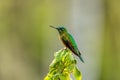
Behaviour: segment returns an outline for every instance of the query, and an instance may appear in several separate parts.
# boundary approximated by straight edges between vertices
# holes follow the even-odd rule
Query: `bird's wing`
[[[70,45],[77,48],[77,45],[74,39],[71,35],[72,34],[67,34],[69,35],[68,39],[69,37],[70,43],[73,45]]]
[[[66,42],[64,44],[75,54],[78,56],[80,55],[80,54],[75,41],[73,37],[69,34],[68,34],[67,38],[62,38],[63,42]]]

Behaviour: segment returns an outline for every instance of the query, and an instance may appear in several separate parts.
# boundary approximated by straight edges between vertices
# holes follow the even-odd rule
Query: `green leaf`
[[[73,73],[74,76],[76,80],[82,80],[82,76],[81,72],[76,68],[78,67],[75,67]]]
[[[70,50],[68,49],[62,49],[60,50],[54,54],[54,58],[55,57],[51,64],[50,63],[49,72],[47,75],[44,79],[45,80],[72,80],[70,77],[70,75],[72,72],[76,80],[81,80],[81,74],[79,70],[77,69],[76,64],[77,63]]]

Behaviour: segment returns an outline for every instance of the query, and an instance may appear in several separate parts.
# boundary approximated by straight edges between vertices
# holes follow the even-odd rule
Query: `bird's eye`
[[[62,30],[64,29],[60,28],[61,31],[64,31]]]

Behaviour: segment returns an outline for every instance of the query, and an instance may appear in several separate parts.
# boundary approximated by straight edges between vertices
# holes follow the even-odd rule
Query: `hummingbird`
[[[59,36],[61,40],[65,46],[67,48],[71,50],[75,55],[79,57],[79,58],[84,64],[84,61],[79,50],[75,41],[71,34],[70,34],[64,26],[56,27],[50,25],[50,27],[54,28],[55,29],[59,32]]]

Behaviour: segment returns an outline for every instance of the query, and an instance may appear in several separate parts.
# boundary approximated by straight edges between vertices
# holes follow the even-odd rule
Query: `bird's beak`
[[[58,29],[55,27],[50,25],[49,27],[51,27],[55,29]]]

